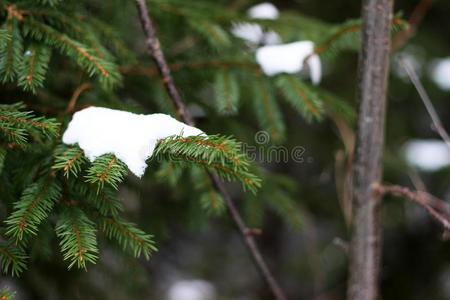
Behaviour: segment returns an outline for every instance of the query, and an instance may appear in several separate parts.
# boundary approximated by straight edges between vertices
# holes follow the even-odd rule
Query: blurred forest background
[[[178,181],[167,183],[168,174],[153,171],[150,165],[146,181],[129,176],[119,191],[128,218],[155,236],[158,250],[149,261],[134,258],[122,253],[117,247],[100,240],[100,259],[86,271],[73,269],[69,271],[55,248],[45,255],[31,260],[28,269],[18,278],[1,275],[0,284],[17,292],[16,299],[118,299],[191,300],[173,298],[180,290],[198,289],[206,296],[197,300],[254,299],[272,299],[227,214],[211,215],[202,210],[194,182],[183,173]],[[338,128],[339,121],[325,116],[322,122],[307,122],[286,103],[279,101],[286,126],[285,148],[292,149],[299,145],[304,148],[303,161],[267,162],[263,157],[258,163],[266,172],[262,173],[263,186],[256,196],[242,193],[238,185],[230,184],[229,188],[250,226],[262,229],[262,234],[256,237],[271,267],[290,299],[345,299],[347,264],[346,242],[349,238],[349,230],[342,205],[342,181],[345,172],[346,158],[344,140],[352,135],[357,105],[355,101],[357,52],[341,52],[337,58],[322,61],[323,75],[320,87],[339,96],[354,112],[347,112],[348,127]],[[413,86],[398,64],[398,55],[404,55],[416,68],[446,128],[450,132],[450,88],[439,86],[433,78],[433,70],[439,60],[450,56],[450,1],[435,0],[418,26],[416,34],[392,54],[386,132],[385,181],[415,188],[419,185],[440,198],[450,201],[450,162],[441,168],[421,168],[420,160],[429,159],[427,152],[420,152],[408,162],[405,156],[405,145],[414,140],[439,139],[422,102]],[[439,224],[434,223],[422,208],[402,199],[387,197],[383,204],[383,254],[381,284],[381,299],[450,299],[450,243]],[[145,52],[144,38],[138,19],[134,1],[103,1],[91,0],[86,6],[89,11],[110,25],[125,42],[129,51],[137,54],[136,60],[131,59],[123,65],[123,83],[113,96],[99,89],[88,90],[81,95],[77,106],[98,105],[150,113],[162,111],[163,90],[153,87],[159,80],[155,71],[144,77],[133,66],[152,68],[153,63]],[[196,69],[174,72],[175,80],[198,120],[198,127],[206,132],[232,135],[249,145],[264,147],[253,137],[260,130],[253,107],[244,99],[251,96],[245,89],[246,81],[242,78],[241,107],[238,114],[228,116],[218,115],[209,110],[203,99],[209,95],[198,95],[199,86],[212,81],[210,73]],[[10,103],[20,100],[39,114],[51,115],[64,109],[74,90],[85,78],[78,74],[65,74],[65,59],[55,56],[51,62],[45,88],[34,95],[21,92],[12,85],[2,86],[2,102]],[[187,61],[190,57],[217,58],[220,53],[198,44],[197,32],[184,28],[183,22],[158,6],[159,0],[149,3],[163,48],[169,62]],[[325,23],[337,24],[360,17],[361,1],[271,0],[282,13],[301,14]],[[224,1],[210,0],[224,9],[243,13],[257,1],[246,0]],[[395,0],[395,11],[407,20],[420,1]],[[284,208],[270,203],[284,197],[291,199]],[[184,47],[194,47],[196,53],[182,54]],[[3,207],[0,213],[1,220],[7,217],[7,210]],[[294,29],[301,35],[303,27]]]

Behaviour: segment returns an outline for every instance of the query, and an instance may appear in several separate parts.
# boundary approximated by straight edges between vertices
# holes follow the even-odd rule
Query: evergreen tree
[[[165,220],[157,211],[141,224],[130,220],[119,190],[126,189],[140,191],[146,185],[156,194],[163,188],[165,197],[151,200],[161,202],[175,198],[177,209],[171,208],[175,217],[189,224],[209,222],[209,218],[223,216],[230,204],[212,177],[218,177],[235,198],[244,200],[238,205],[249,225],[249,235],[254,235],[263,224],[263,214],[272,213],[279,216],[295,229],[301,227],[305,217],[296,197],[298,189],[295,179],[280,174],[264,161],[268,157],[251,157],[245,147],[253,143],[254,132],[267,132],[267,140],[260,147],[267,156],[272,146],[291,145],[288,137],[292,129],[285,119],[292,114],[310,127],[328,121],[350,127],[355,123],[355,108],[343,96],[320,85],[313,84],[307,75],[310,56],[318,56],[324,63],[335,64],[346,51],[356,53],[360,49],[362,21],[357,19],[333,24],[292,11],[282,11],[281,17],[274,19],[250,18],[243,8],[233,7],[226,1],[147,0],[168,65],[189,112],[208,135],[188,137],[172,136],[158,142],[146,173],[139,181],[131,174],[126,164],[113,154],[107,153],[90,162],[80,145],[67,145],[62,142],[62,136],[74,112],[90,106],[100,106],[138,113],[162,112],[177,117],[183,117],[163,85],[168,83],[157,64],[153,63],[145,48],[146,36],[141,31],[138,13],[133,1],[106,1],[13,0],[0,2],[0,74],[2,97],[0,108],[0,205],[4,219],[0,227],[0,264],[2,272],[10,276],[21,276],[29,266],[45,260],[49,253],[58,253],[51,257],[51,261],[62,260],[68,269],[87,269],[100,260],[105,237],[135,258],[151,259],[164,235],[157,234]],[[312,40],[315,49],[302,62],[303,73],[267,75],[256,58],[257,49],[267,44],[269,32],[277,33],[282,43]],[[257,43],[246,41],[233,34],[233,27],[248,23],[266,33]],[[406,22],[396,15],[391,24],[392,36],[407,28]],[[0,292],[0,299],[10,299],[12,292]]]

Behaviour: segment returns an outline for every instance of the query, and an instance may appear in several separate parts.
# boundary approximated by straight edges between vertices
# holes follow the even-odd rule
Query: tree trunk
[[[363,21],[362,38],[362,50],[359,57],[358,92],[358,99],[360,103],[354,168],[353,172],[354,184],[353,190],[354,196],[352,227],[352,236],[350,248],[350,268],[348,292],[348,300],[373,300],[377,298],[378,290],[378,280],[380,265],[380,256],[381,233],[379,221],[379,213],[380,197],[372,189],[373,185],[381,181],[382,173],[382,158],[383,154],[387,80],[388,76],[390,45],[390,31],[392,16],[393,0],[364,0],[362,10]]]

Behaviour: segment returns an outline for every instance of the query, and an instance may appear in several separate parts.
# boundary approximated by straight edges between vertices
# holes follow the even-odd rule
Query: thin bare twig
[[[438,134],[440,135],[443,140],[447,145],[450,149],[450,137],[445,130],[443,125],[429,97],[418,76],[410,62],[404,58],[400,58],[400,63],[406,72],[411,81],[416,89],[421,99],[425,106],[427,111],[430,116]]]
[[[164,83],[166,89],[171,99],[177,110],[179,118],[189,125],[194,125],[194,120],[190,115],[180,94],[177,89],[171,74],[170,69],[162,51],[161,46],[156,34],[145,0],[136,0],[137,7],[141,24],[146,37],[146,41],[149,53],[155,62]],[[252,231],[245,224],[233,200],[229,194],[221,180],[215,174],[209,173],[209,176],[214,186],[222,195],[224,199],[231,217],[239,231],[247,247],[261,274],[265,280],[274,296],[278,300],[285,300],[286,296],[269,269],[260,251],[252,234],[247,234]]]
[[[442,225],[445,230],[450,230],[449,204],[448,203],[433,196],[427,193],[419,191],[413,191],[406,187],[395,185],[380,185],[378,184],[373,187],[374,190],[382,195],[390,194],[391,195],[404,198],[413,202],[423,207],[435,221]]]
[[[65,113],[70,113],[74,111],[75,107],[80,95],[85,91],[91,88],[91,84],[89,83],[83,83],[77,87],[74,91],[68,104],[66,108]]]

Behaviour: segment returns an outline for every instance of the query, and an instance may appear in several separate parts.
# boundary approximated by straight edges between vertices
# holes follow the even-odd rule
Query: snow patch
[[[434,67],[432,67],[431,74],[431,76],[434,82],[443,90],[449,91],[450,89],[450,57],[448,58],[438,60],[434,63]]]
[[[247,13],[250,18],[259,19],[277,19],[279,16],[279,12],[277,8],[271,3],[267,2],[265,2],[251,7],[247,12]]]
[[[273,76],[282,73],[287,73],[292,74],[300,72],[303,68],[305,62],[309,70],[312,81],[315,84],[319,84],[321,77],[321,62],[319,56],[314,53],[314,43],[311,41],[299,41],[292,43],[286,44],[265,46],[260,48],[256,51],[256,59],[266,75]]]
[[[144,174],[146,167],[146,160],[151,157],[158,142],[163,139],[168,137],[177,135],[185,137],[191,136],[204,135],[204,133],[199,129],[192,127],[180,122],[168,115],[159,113],[146,115],[99,107],[90,107],[75,113],[66,130],[63,135],[62,141],[66,144],[78,144],[80,148],[84,150],[86,157],[92,162],[99,156],[110,153],[113,154],[127,165],[131,172],[140,177]]]
[[[237,23],[232,25],[231,32],[233,35],[255,45],[260,44],[269,45],[278,44],[282,41],[280,37],[275,31],[269,31],[265,32],[259,24],[251,23]]]
[[[404,150],[404,154],[406,159],[409,164],[425,171],[434,171],[447,166],[450,165],[450,149],[446,143],[442,141],[438,140],[412,140],[405,145]]]
[[[168,300],[211,300],[215,299],[216,295],[215,289],[213,285],[207,281],[203,280],[181,280],[174,283],[170,288],[168,292]]]

